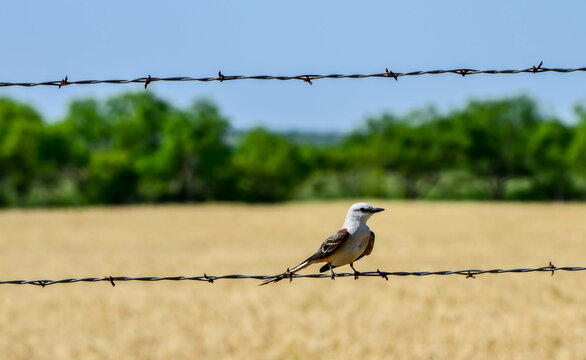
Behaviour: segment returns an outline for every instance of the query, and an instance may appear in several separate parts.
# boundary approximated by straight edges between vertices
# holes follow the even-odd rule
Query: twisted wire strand
[[[159,277],[151,276],[137,277],[115,276],[77,278],[71,278],[56,280],[41,279],[37,280],[0,280],[0,285],[12,284],[13,285],[34,285],[43,287],[56,284],[70,284],[82,282],[108,282],[114,287],[116,282],[139,281],[147,282],[168,281],[199,281],[212,283],[218,280],[240,280],[245,279],[266,280],[275,278],[281,275],[242,275],[238,274],[228,275],[209,275],[205,274],[202,276],[175,276]],[[388,281],[388,276],[423,276],[438,275],[442,276],[455,275],[466,276],[466,278],[473,278],[478,275],[491,274],[518,273],[541,272],[551,272],[552,276],[557,271],[567,271],[572,272],[581,271],[585,271],[586,267],[557,267],[550,264],[551,265],[537,268],[496,269],[486,270],[471,269],[463,270],[426,271],[412,272],[389,272],[380,270],[355,273],[337,273],[335,277],[354,277],[357,279],[361,277],[380,277]],[[330,274],[292,274],[288,276],[289,280],[300,278],[331,278]]]
[[[220,71],[216,77],[192,77],[188,76],[166,77],[154,77],[150,76],[131,79],[102,79],[70,81],[67,76],[63,80],[58,80],[39,82],[0,82],[0,87],[4,87],[17,86],[21,87],[54,86],[60,88],[65,86],[74,85],[117,84],[124,84],[139,83],[144,84],[145,90],[150,83],[157,82],[210,82],[217,81],[222,82],[236,80],[278,80],[282,81],[293,80],[297,80],[306,82],[310,84],[316,80],[327,79],[352,79],[375,78],[392,78],[396,80],[401,77],[430,75],[453,74],[462,76],[483,74],[494,75],[530,73],[535,74],[552,72],[561,73],[586,72],[586,67],[566,68],[550,68],[542,67],[543,61],[537,66],[533,66],[523,69],[484,70],[465,68],[429,70],[425,71],[399,72],[393,72],[387,68],[384,72],[368,74],[309,74],[284,76],[264,75],[225,75]]]

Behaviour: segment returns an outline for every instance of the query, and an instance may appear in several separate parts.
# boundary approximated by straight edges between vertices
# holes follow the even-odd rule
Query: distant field
[[[233,359],[317,359],[586,359],[586,272],[561,272],[552,277],[547,273],[488,275],[470,279],[460,277],[390,278],[389,283],[379,278],[322,280],[302,279],[259,288],[255,280],[221,281],[211,284],[195,282],[119,283],[114,288],[107,283],[85,283],[45,287],[0,285],[0,359]],[[309,256],[341,222],[350,202],[300,203],[270,206],[223,205],[105,208],[77,210],[0,211],[0,279],[26,279],[98,276],[185,275],[242,273],[247,274],[277,273]],[[586,265],[586,205],[372,202],[388,209],[369,221],[378,238],[372,255],[355,264],[359,270],[405,271],[546,266],[550,260],[557,266]],[[318,271],[316,265],[303,272]]]

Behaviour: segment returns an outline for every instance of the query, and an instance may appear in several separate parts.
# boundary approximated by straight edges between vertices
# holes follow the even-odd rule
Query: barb
[[[389,71],[386,67],[384,72],[368,74],[308,74],[283,76],[265,75],[226,75],[219,71],[217,77],[192,77],[188,76],[168,77],[154,77],[150,76],[131,79],[106,79],[84,80],[70,81],[66,76],[63,80],[58,80],[39,82],[0,82],[0,87],[18,86],[23,87],[50,86],[55,86],[59,88],[72,85],[118,84],[126,84],[137,83],[144,84],[145,90],[149,84],[156,82],[222,82],[236,80],[278,80],[282,81],[291,80],[297,80],[305,82],[312,85],[314,80],[329,79],[353,79],[376,78],[392,78],[397,81],[401,77],[430,75],[453,74],[459,75],[463,77],[482,74],[490,75],[519,74],[525,73],[532,74],[537,74],[550,72],[561,73],[586,72],[586,67],[568,68],[547,68],[542,66],[544,62],[540,62],[538,66],[533,65],[530,67],[523,69],[485,70],[462,68],[404,72],[405,73]]]
[[[238,280],[247,279],[266,280],[274,278],[279,275],[210,275],[205,274],[201,276],[139,277],[113,276],[80,278],[72,278],[57,280],[0,280],[0,285],[6,284],[19,285],[34,285],[43,287],[56,284],[69,284],[83,282],[107,282],[114,286],[116,282],[139,281],[153,282],[160,281],[196,281],[207,282],[213,284],[217,280]],[[423,276],[438,275],[442,276],[455,275],[465,276],[465,278],[474,278],[479,275],[490,274],[542,272],[567,271],[571,272],[580,271],[585,271],[586,267],[557,267],[555,266],[551,265],[535,268],[497,269],[485,270],[469,269],[452,271],[448,270],[444,271],[398,272],[387,272],[378,270],[358,273],[360,278],[367,277],[380,277],[388,281],[388,276]],[[294,274],[289,272],[287,275],[291,282],[293,278],[331,278],[331,274]],[[337,273],[335,277],[355,277],[356,273]]]

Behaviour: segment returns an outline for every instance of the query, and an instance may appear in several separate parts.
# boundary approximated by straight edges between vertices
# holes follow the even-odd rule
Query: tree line
[[[148,92],[121,94],[102,101],[85,99],[72,102],[64,119],[50,123],[30,106],[7,98],[0,99],[0,206],[55,206],[103,204],[221,201],[269,202],[311,198],[372,197],[419,199],[532,200],[586,200],[586,107],[576,106],[577,122],[567,124],[552,116],[543,114],[534,100],[521,96],[493,100],[475,100],[449,112],[439,112],[432,107],[422,108],[401,116],[387,113],[366,119],[361,127],[347,134],[320,139],[312,134],[281,134],[258,128],[235,133],[219,108],[209,101],[197,101],[187,108],[179,108]]]

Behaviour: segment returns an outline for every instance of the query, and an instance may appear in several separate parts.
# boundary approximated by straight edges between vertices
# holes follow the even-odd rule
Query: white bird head
[[[361,203],[356,203],[351,206],[348,211],[346,218],[345,225],[357,224],[365,224],[368,219],[375,213],[380,212],[384,210],[383,208],[377,208],[368,203],[360,202]]]

